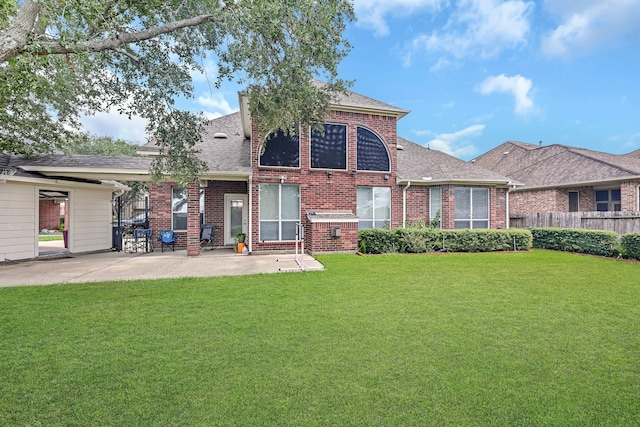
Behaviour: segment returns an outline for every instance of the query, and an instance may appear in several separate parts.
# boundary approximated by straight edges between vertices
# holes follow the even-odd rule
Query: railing
[[[515,213],[510,215],[510,228],[543,227],[575,228],[613,231],[620,235],[631,233],[640,233],[640,212],[549,212],[545,213],[541,213],[519,214]]]

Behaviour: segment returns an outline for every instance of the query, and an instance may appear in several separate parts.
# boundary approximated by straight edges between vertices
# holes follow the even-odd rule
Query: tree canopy
[[[218,73],[211,83],[218,88],[225,81],[238,81],[249,95],[252,118],[262,130],[286,129],[296,123],[317,124],[323,121],[333,96],[345,90],[348,83],[338,78],[337,66],[351,48],[343,36],[346,23],[354,18],[351,1],[344,0],[0,0],[0,151],[29,155],[39,153],[68,152],[66,142],[80,127],[79,116],[116,108],[123,114],[148,119],[147,134],[159,147],[163,155],[154,164],[154,175],[170,175],[183,181],[193,178],[206,167],[195,155],[193,145],[200,140],[204,117],[175,108],[176,97],[194,95],[191,74],[194,70],[203,71],[202,60],[212,55],[218,63]],[[328,84],[320,88],[312,85],[312,78],[324,79]]]

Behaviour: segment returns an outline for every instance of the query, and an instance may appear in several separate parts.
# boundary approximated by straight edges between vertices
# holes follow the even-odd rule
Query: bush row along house
[[[518,142],[508,141],[472,160],[475,165],[483,167],[522,183],[510,195],[509,212],[511,216],[522,214],[552,212],[613,212],[617,211],[632,212],[640,211],[640,150],[624,155],[611,154],[557,144],[545,146]]]
[[[177,239],[176,247],[187,248],[187,255],[198,255],[201,223],[215,224],[214,245],[233,245],[236,234],[247,233],[246,243],[251,252],[290,251],[295,248],[299,223],[304,227],[305,249],[311,253],[356,251],[358,230],[373,227],[397,228],[438,218],[441,228],[508,228],[509,193],[518,186],[517,182],[500,174],[398,137],[396,124],[408,111],[349,91],[333,103],[322,133],[302,126],[297,133],[288,135],[280,131],[267,135],[259,134],[250,117],[247,95],[239,94],[240,111],[211,121],[196,148],[209,170],[184,188],[173,182],[149,183],[149,226],[156,236],[160,230],[174,230]],[[47,156],[32,160],[11,156],[10,169],[21,171],[0,185],[0,229],[11,229],[17,218],[27,213],[29,219],[20,227],[29,231],[17,237],[25,250],[17,254],[0,245],[0,260],[37,256],[38,207],[36,203],[26,203],[19,209],[5,208],[18,190],[24,199],[35,200],[43,189],[54,188],[65,193],[69,203],[69,252],[109,249],[111,232],[111,205],[107,199],[123,189],[110,186],[113,180],[149,180],[149,159],[159,151],[152,143],[140,147],[139,154],[147,157]],[[80,217],[92,217],[90,228],[80,224]],[[20,174],[37,175],[37,181]],[[99,203],[95,200],[96,194],[101,194]]]

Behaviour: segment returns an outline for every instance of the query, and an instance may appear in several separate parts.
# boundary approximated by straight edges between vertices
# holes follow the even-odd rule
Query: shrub
[[[397,238],[393,231],[388,229],[367,229],[359,232],[359,251],[363,253],[378,254],[398,252],[399,245],[396,239]]]
[[[393,230],[377,229],[362,230],[359,234],[359,248],[361,252],[373,254],[397,252],[406,253],[418,253],[443,251],[458,252],[483,252],[513,250],[529,250],[532,245],[532,236],[529,230],[510,229],[506,230],[490,230],[486,229],[470,230],[446,230],[426,228],[406,228]]]
[[[533,236],[533,247],[538,248],[580,253],[609,257],[617,255],[619,243],[618,236],[615,232],[594,230],[553,228],[532,228],[531,232]]]
[[[640,234],[636,233],[630,233],[624,235],[620,238],[621,248],[624,254],[625,258],[640,260]]]

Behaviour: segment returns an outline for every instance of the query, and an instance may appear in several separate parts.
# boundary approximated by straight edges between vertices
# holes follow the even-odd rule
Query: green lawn
[[[359,256],[351,255],[318,256],[327,271],[219,278],[166,280],[0,289],[0,425],[235,425],[240,426],[417,425],[632,426],[640,421],[640,264],[554,252],[534,251],[526,253]]]

